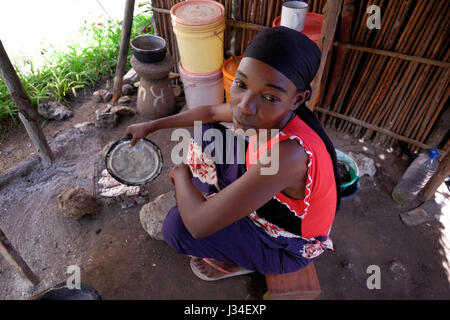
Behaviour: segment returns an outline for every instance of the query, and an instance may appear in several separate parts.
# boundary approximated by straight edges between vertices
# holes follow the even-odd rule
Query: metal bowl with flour
[[[150,140],[144,139],[139,140],[136,145],[130,148],[129,145],[131,140],[131,136],[117,141],[110,147],[105,157],[105,162],[106,168],[112,177],[124,184],[132,186],[139,186],[149,183],[158,177],[161,172],[163,165],[163,160],[160,148]]]

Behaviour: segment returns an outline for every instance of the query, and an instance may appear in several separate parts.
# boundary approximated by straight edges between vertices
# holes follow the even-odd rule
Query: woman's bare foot
[[[213,259],[208,259],[211,263],[210,265],[201,258],[191,257],[192,261],[197,270],[207,277],[210,278],[218,278],[231,273],[234,273],[243,269],[237,265],[225,262],[221,262]],[[223,269],[224,271],[219,270]],[[214,267],[217,266],[218,268]]]

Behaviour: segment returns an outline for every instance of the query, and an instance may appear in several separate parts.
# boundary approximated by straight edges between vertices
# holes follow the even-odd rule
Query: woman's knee
[[[163,238],[168,244],[176,249],[178,248],[182,238],[186,237],[186,233],[188,233],[180,216],[177,205],[170,209],[163,223],[162,230]]]

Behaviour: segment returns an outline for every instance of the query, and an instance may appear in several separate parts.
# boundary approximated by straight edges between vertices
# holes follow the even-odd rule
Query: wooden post
[[[122,26],[121,37],[121,42],[120,46],[119,57],[115,72],[113,93],[112,102],[117,102],[121,95],[122,91],[123,78],[125,71],[125,69],[129,47],[134,8],[135,0],[126,0],[124,18]]]
[[[321,35],[318,42],[322,55],[320,65],[317,73],[311,84],[312,91],[310,100],[306,104],[309,109],[313,110],[317,100],[320,90],[320,86],[324,69],[327,61],[328,54],[334,41],[334,37],[338,20],[341,10],[343,0],[336,0],[334,1],[327,1],[324,8],[323,23],[321,31]]]
[[[323,107],[329,110],[332,99],[337,88],[337,86],[341,79],[344,68],[348,49],[340,47],[338,47],[336,51],[336,57],[332,73],[331,79],[327,88],[323,102]],[[341,25],[340,29],[339,40],[342,42],[348,43],[351,38],[352,23],[354,18],[355,6],[354,4],[355,0],[344,0],[344,3],[341,15]],[[325,122],[326,115],[323,113],[320,120],[322,126]]]
[[[447,153],[442,160],[439,165],[437,172],[433,176],[428,182],[419,194],[418,199],[424,202],[431,199],[439,187],[450,174],[450,149],[447,148]]]
[[[282,274],[266,274],[266,281],[267,291],[262,298],[265,300],[312,300],[321,294],[321,290],[319,281],[313,261],[309,265],[295,272]]]
[[[55,158],[48,144],[40,126],[38,113],[36,108],[32,104],[30,99],[23,87],[17,74],[14,69],[0,39],[0,74],[4,81],[11,95],[12,99],[19,111],[19,117],[24,125],[27,132],[34,146],[39,153],[44,162],[49,166]]]
[[[433,59],[425,58],[417,56],[409,55],[391,51],[354,45],[347,43],[339,42],[335,41],[332,46],[337,46],[343,48],[361,51],[361,52],[365,52],[375,54],[392,57],[414,62],[446,68],[450,68],[450,63]]]
[[[405,142],[423,149],[429,149],[433,148],[433,146],[425,144],[419,141],[402,136],[384,128],[380,127],[374,125],[360,120],[353,117],[348,116],[329,110],[325,109],[321,107],[315,107],[315,111],[317,111],[333,117],[348,121],[362,127],[364,127],[388,136],[393,138],[397,140]]]
[[[30,282],[35,286],[40,282],[39,278],[34,274],[25,262],[11,244],[4,234],[0,228],[0,254],[4,256],[7,261],[11,264],[22,277]]]

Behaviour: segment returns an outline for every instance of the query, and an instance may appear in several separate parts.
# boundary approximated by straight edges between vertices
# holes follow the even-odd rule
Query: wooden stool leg
[[[40,282],[38,277],[34,274],[25,262],[11,244],[4,234],[0,228],[0,254],[4,256],[7,261],[13,266],[22,277],[30,282],[35,286]]]
[[[266,274],[267,291],[262,298],[265,300],[311,300],[316,298],[321,293],[321,289],[315,268],[312,261],[307,267],[303,268],[296,272],[284,274]]]

